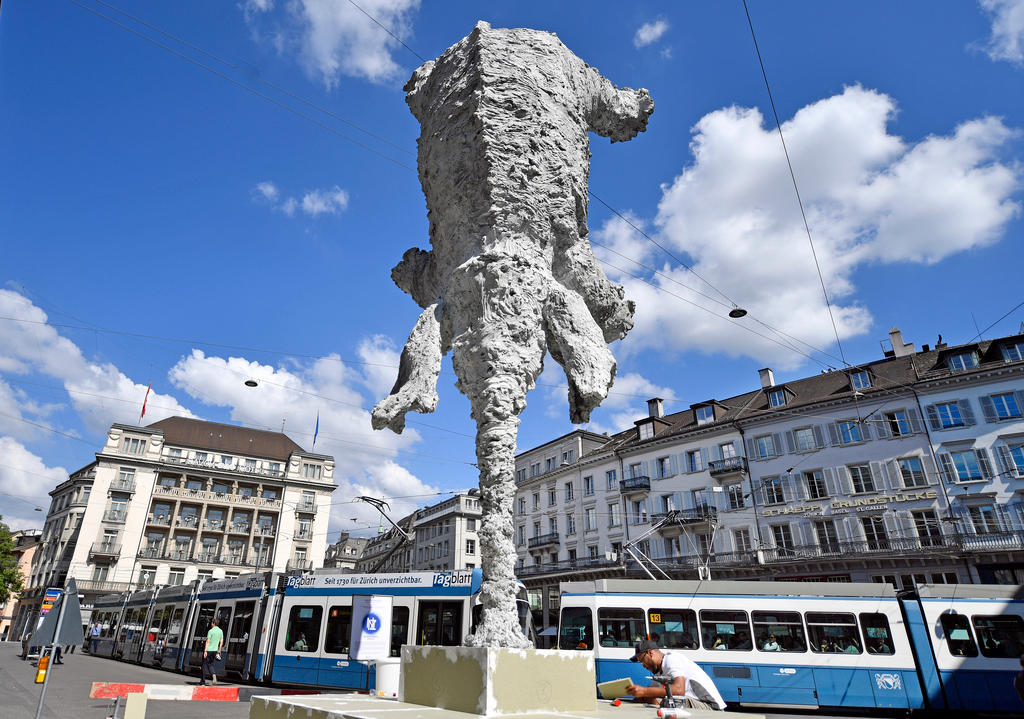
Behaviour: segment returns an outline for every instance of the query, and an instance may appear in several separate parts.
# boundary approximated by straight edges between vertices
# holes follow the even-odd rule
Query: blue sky
[[[661,395],[668,411],[749,390],[765,365],[782,381],[841,363],[741,1],[688,3],[418,2],[414,0],[362,0],[358,5],[403,40],[407,50],[347,0],[244,0],[238,3],[42,0],[4,3],[0,18],[0,388],[0,507],[15,527],[41,520],[31,509],[54,483],[91,459],[111,422],[136,422],[146,386],[153,382],[146,420],[177,414],[284,430],[307,449],[320,412],[318,450],[337,456],[339,475],[331,531],[364,526],[370,514],[346,501],[359,494],[393,497],[397,514],[437,497],[413,497],[474,486],[473,424],[446,362],[436,414],[413,415],[403,436],[369,429],[368,409],[391,388],[400,349],[420,309],[389,280],[390,269],[410,246],[428,247],[425,202],[414,170],[417,127],[400,89],[416,66],[463,38],[477,21],[556,32],[569,48],[620,86],[647,87],[657,105],[647,131],[627,144],[592,137],[591,189],[672,253],[665,253],[593,200],[589,226],[606,271],[637,303],[636,328],[614,346],[620,376],[589,428],[617,432],[645,413],[645,398]],[[1021,159],[1024,155],[1024,2],[749,2],[846,359],[853,364],[878,358],[891,325],[916,344],[967,341],[1021,302]],[[562,371],[550,359],[523,417],[519,447],[529,448],[570,430]],[[988,330],[986,336],[1015,332],[1024,318],[1020,308]],[[735,323],[723,317],[733,301],[751,313]]]

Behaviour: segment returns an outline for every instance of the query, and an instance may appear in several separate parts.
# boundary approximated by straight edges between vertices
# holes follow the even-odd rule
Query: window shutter
[[[982,409],[982,411],[985,421],[990,423],[996,421],[996,412],[992,400],[990,396],[981,396],[979,399]]]
[[[907,413],[910,424],[911,433],[921,433],[923,429],[922,419],[919,411],[915,408],[908,408]]]
[[[862,542],[866,540],[866,536],[864,533],[862,523],[855,518],[847,517],[842,522],[846,527],[848,537],[850,542]]]
[[[825,468],[823,471],[827,491],[829,496],[833,497],[837,495],[836,486],[836,478],[833,470],[829,468]]]
[[[755,491],[757,494],[759,499],[758,500],[762,506],[767,505],[768,503],[767,489],[765,485],[765,480],[766,479],[762,478],[761,482]]]
[[[807,520],[804,520],[798,523],[799,541],[805,547],[815,547],[815,533],[811,522]]]
[[[701,448],[700,451],[704,469],[707,469],[709,465],[709,453],[707,448]],[[721,459],[721,457],[718,458]]]
[[[834,468],[837,493],[847,495],[852,494],[852,479],[849,474],[848,468],[844,466]]]
[[[650,477],[649,468],[649,462],[646,460],[641,463],[641,476],[645,476]]]
[[[955,468],[952,462],[951,457],[948,453],[940,453],[939,458],[940,464],[944,478],[947,483],[956,482],[958,478]]]
[[[1016,398],[1018,407],[1024,413],[1024,391],[1016,391],[1013,393]]]
[[[780,485],[782,492],[783,501],[791,501],[795,496],[793,485],[793,478],[789,475],[784,475],[780,477]]]
[[[885,464],[888,475],[888,488],[895,490],[901,489],[903,484],[901,472],[897,460],[891,460]]]
[[[838,537],[840,542],[847,542],[851,541],[851,535],[845,518],[841,518],[834,521]]]
[[[746,444],[747,454],[748,458],[753,459],[761,459],[755,452],[756,446],[753,439],[746,439]]]
[[[836,425],[833,423],[829,423],[827,427],[830,439],[831,446],[837,446],[840,444],[838,431]]]
[[[806,477],[801,473],[792,475],[793,490],[794,488],[793,499],[805,500],[809,499],[810,495]]]
[[[895,518],[891,512],[887,512],[882,515],[887,537],[891,538],[899,535],[899,530],[895,520]]]
[[[866,421],[861,421],[857,424],[860,430],[862,441],[870,441],[872,438],[872,434],[871,430],[870,423]]]
[[[879,439],[886,439],[890,437],[890,433],[888,420],[883,416],[879,414],[879,418],[875,420],[869,420],[874,426]]]
[[[925,408],[928,419],[928,423],[932,430],[941,430],[941,425],[935,405],[929,405]]]
[[[896,512],[896,516],[900,529],[900,533],[902,537],[909,539],[915,538],[916,534],[915,529],[915,524],[909,510],[901,510]]]
[[[873,484],[875,490],[881,490],[885,489],[885,476],[881,462],[869,462]]]
[[[993,473],[990,458],[987,450],[983,448],[976,448],[975,450],[983,478],[988,479],[992,479]]]
[[[677,459],[676,455],[670,455],[668,461],[668,470],[670,475],[674,475],[678,473],[678,468]],[[705,462],[705,468],[707,465],[706,460]],[[704,452],[704,450],[701,451]]]
[[[975,416],[968,400],[958,400],[958,404],[964,419],[965,426],[972,426],[976,424]]]
[[[825,444],[822,431],[820,425],[814,425],[812,429],[815,440],[816,447],[820,449],[825,447]]]
[[[781,456],[784,452],[781,434],[777,433],[772,435],[775,452],[775,456]]]
[[[789,453],[795,453],[797,450],[793,431],[789,430],[785,432],[786,441]]]
[[[723,459],[721,448],[718,443],[711,447],[711,452],[713,460],[719,460]]]
[[[937,469],[935,462],[930,453],[929,454],[925,454],[921,456],[922,464],[928,485],[933,486],[939,483],[939,478]]]
[[[1008,447],[1004,445],[999,445],[997,448],[997,456],[1001,472],[1011,475],[1015,475],[1015,464],[1011,455]]]

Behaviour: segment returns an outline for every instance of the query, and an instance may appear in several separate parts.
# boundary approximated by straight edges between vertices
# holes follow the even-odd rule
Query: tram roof
[[[594,593],[678,595],[733,595],[859,597],[896,598],[895,589],[888,583],[778,582],[668,580],[601,579],[592,581],[564,582],[559,585],[563,594],[590,594]]]
[[[1024,599],[1024,585],[992,585],[970,584],[925,584],[917,586],[918,596],[923,599],[933,598],[944,599]]]

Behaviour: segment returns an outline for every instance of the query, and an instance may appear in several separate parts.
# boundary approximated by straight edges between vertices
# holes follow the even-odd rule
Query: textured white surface
[[[654,106],[646,90],[618,89],[566,48],[553,34],[526,29],[494,29],[481,21],[467,37],[415,71],[406,87],[408,104],[421,125],[418,168],[429,211],[431,250],[409,249],[392,272],[393,280],[424,309],[402,353],[398,379],[390,395],[373,408],[373,427],[403,431],[406,411],[431,412],[437,405],[436,383],[443,355],[452,350],[458,388],[469,398],[477,427],[476,450],[480,475],[483,621],[467,644],[500,647],[526,646],[516,615],[513,536],[514,460],[519,416],[542,368],[545,350],[564,367],[568,380],[571,421],[583,423],[606,396],[617,368],[607,343],[623,337],[632,326],[633,304],[604,276],[587,242],[589,131],[623,142],[644,129]]]

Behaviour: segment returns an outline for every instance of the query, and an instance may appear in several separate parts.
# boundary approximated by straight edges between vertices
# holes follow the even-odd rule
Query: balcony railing
[[[650,478],[646,476],[633,476],[635,477],[620,480],[620,493],[627,494],[639,492],[645,492],[650,491]]]
[[[124,480],[120,479],[115,479],[110,485],[109,489],[112,491],[119,491],[131,493],[135,491],[135,480],[133,479]]]
[[[549,532],[551,533],[530,538],[528,544],[528,548],[531,549],[552,545],[557,545],[559,542],[559,532]]]
[[[148,523],[151,524],[161,526],[170,526],[171,522],[170,514],[151,514],[148,518]]]
[[[652,517],[652,522],[656,522],[667,519],[672,523],[676,523],[685,525],[690,524],[699,524],[708,522],[716,518],[717,514],[717,508],[705,505],[702,505],[697,507],[688,509],[678,509],[665,512],[655,513]]]
[[[103,521],[116,522],[122,523],[126,521],[127,512],[125,510],[109,509],[104,514],[102,518]]]
[[[142,558],[162,558],[164,555],[164,550],[162,546],[156,545],[158,546],[151,546],[145,547],[139,550],[138,556]]]
[[[312,531],[300,531],[295,534],[294,539],[299,540],[312,540]]]
[[[191,549],[180,550],[176,549],[167,551],[166,558],[173,561],[191,561]]]
[[[305,571],[312,570],[312,560],[289,559],[286,564],[286,571]]]
[[[316,511],[315,502],[314,500],[304,499],[297,504],[296,511],[310,513]]]
[[[718,477],[747,472],[748,468],[746,457],[742,456],[736,456],[718,460],[714,460],[710,461],[708,466],[709,472],[712,477]]]
[[[118,593],[130,590],[134,588],[134,584],[126,582],[117,582],[97,580],[77,580],[76,585],[79,592],[86,593],[98,593],[102,594],[111,593]]]
[[[206,519],[204,522],[204,529],[211,531],[224,531],[225,525],[224,520],[216,519]]]
[[[274,470],[258,466],[252,466],[239,463],[233,463],[229,464],[192,458],[166,456],[161,459],[164,463],[204,469],[233,472],[251,476],[261,476],[279,478],[285,476],[285,472],[281,470]]]
[[[250,524],[246,523],[232,523],[230,526],[229,532],[239,534],[248,534],[250,530]]]
[[[201,552],[197,555],[196,560],[200,562],[209,563],[220,563],[220,556],[219,552]]]
[[[252,566],[254,562],[245,558],[240,554],[229,554],[223,558],[223,563],[232,566]]]
[[[259,497],[247,494],[241,494],[234,492],[221,493],[202,489],[192,489],[185,487],[158,485],[154,489],[154,493],[158,495],[177,497],[189,500],[235,504],[267,508],[281,508],[281,500],[276,498]]]
[[[90,556],[107,557],[115,557],[120,555],[121,549],[121,544],[117,542],[94,542],[90,549]]]
[[[175,524],[176,527],[192,529],[197,529],[199,525],[199,518],[195,515],[182,515],[177,518]]]
[[[560,574],[570,571],[579,571],[609,568],[616,568],[620,566],[618,561],[599,557],[591,558],[587,557],[548,563],[519,567],[515,569],[517,577],[524,577],[548,574]]]
[[[256,528],[255,534],[258,536],[276,536],[276,530],[275,526],[259,524]]]

